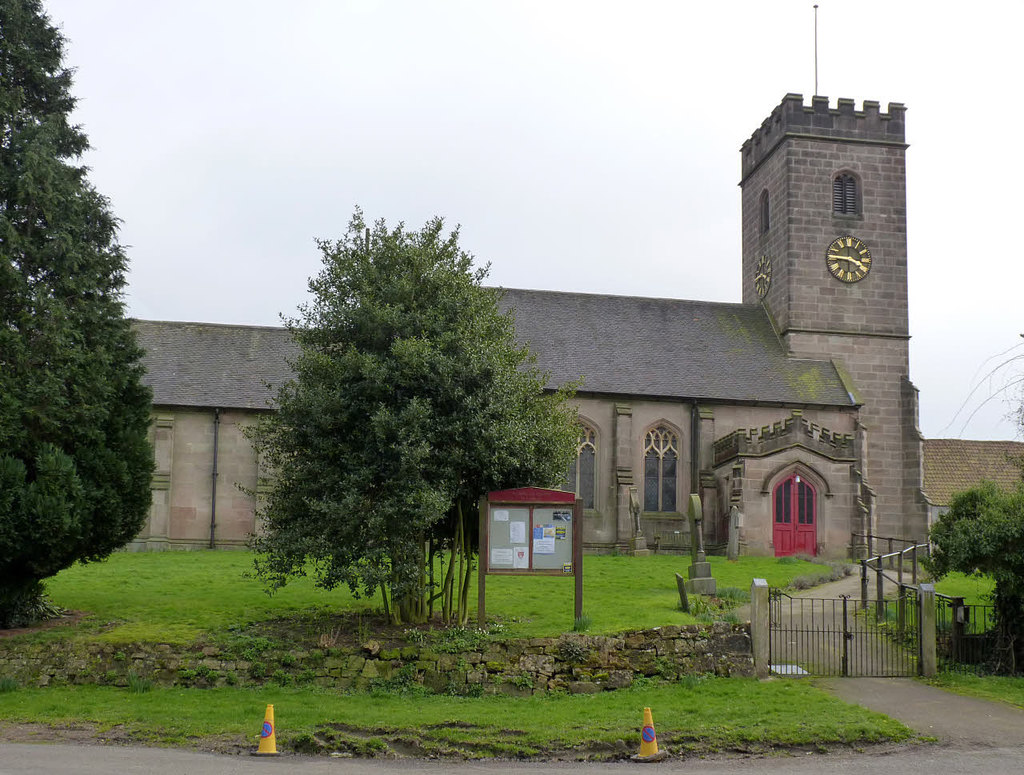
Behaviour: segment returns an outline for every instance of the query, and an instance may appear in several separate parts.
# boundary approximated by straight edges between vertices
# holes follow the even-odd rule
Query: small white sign
[[[513,550],[513,567],[516,569],[527,569],[529,566],[529,561],[528,550],[525,548],[517,548]]]
[[[539,538],[534,540],[533,550],[535,555],[549,555],[555,553],[555,540],[554,536],[549,538]]]
[[[500,510],[494,510],[493,515],[494,521],[499,522],[505,522],[509,521],[509,511],[502,509]]]
[[[490,562],[491,567],[502,566],[508,567],[513,565],[513,548],[492,548]]]
[[[527,544],[526,533],[526,522],[514,521],[509,523],[509,540],[510,544]]]

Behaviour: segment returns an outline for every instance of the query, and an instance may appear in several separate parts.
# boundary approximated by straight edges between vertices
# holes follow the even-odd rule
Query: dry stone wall
[[[402,688],[418,684],[438,693],[477,695],[487,693],[526,695],[556,691],[592,693],[629,687],[639,677],[677,678],[686,675],[749,676],[754,674],[749,625],[716,623],[707,625],[670,626],[612,636],[569,634],[556,638],[536,638],[485,642],[478,650],[459,653],[440,653],[428,645],[387,648],[372,639],[358,648],[289,650],[231,649],[210,645],[183,650],[167,644],[102,645],[59,642],[40,644],[0,643],[0,676],[10,677],[23,686],[78,684],[128,685],[134,679],[165,685],[206,687],[230,685],[305,684],[339,689]]]

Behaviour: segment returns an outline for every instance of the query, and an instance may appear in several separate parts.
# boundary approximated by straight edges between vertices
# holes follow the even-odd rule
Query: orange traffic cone
[[[665,759],[668,755],[667,750],[659,751],[650,707],[644,707],[643,724],[641,735],[640,753],[630,758],[634,761],[643,762],[653,762]]]
[[[255,755],[278,755],[276,747],[276,732],[274,722],[274,705],[268,704],[266,710],[265,717],[261,731],[258,749]]]

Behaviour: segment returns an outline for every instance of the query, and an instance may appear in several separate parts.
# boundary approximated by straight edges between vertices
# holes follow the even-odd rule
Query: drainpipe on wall
[[[215,549],[216,513],[218,468],[218,453],[220,414],[220,409],[215,407],[214,411],[213,434],[213,452],[212,471],[211,514],[209,548]]]
[[[702,494],[700,487],[700,461],[699,457],[700,449],[700,414],[698,405],[695,401],[691,406],[690,452],[691,457],[690,474],[690,493]]]

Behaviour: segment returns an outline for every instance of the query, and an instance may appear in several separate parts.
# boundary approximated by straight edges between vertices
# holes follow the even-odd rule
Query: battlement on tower
[[[905,145],[905,107],[903,103],[889,102],[887,113],[881,113],[879,101],[864,100],[861,110],[856,110],[854,99],[838,98],[836,107],[830,107],[828,96],[814,96],[810,105],[803,105],[803,95],[789,92],[741,148],[742,175],[744,179],[788,136],[815,137],[825,139],[850,139],[864,142]]]

